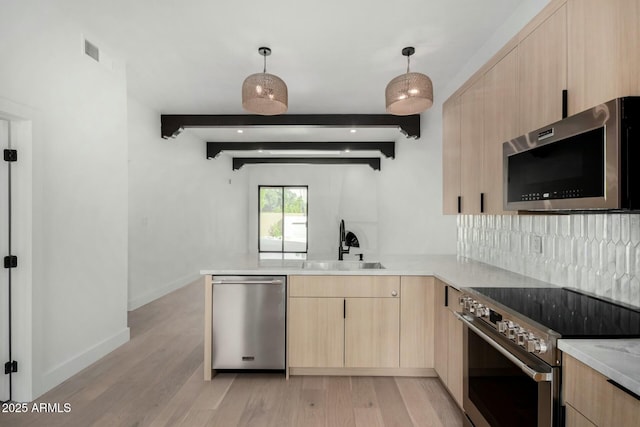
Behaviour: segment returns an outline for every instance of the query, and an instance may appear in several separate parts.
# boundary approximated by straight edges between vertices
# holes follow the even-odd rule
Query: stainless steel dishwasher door
[[[259,369],[285,370],[285,344],[286,276],[213,276],[212,311],[212,368],[216,370]]]

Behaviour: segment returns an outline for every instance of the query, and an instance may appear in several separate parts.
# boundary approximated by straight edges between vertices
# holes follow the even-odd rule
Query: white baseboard
[[[43,374],[41,384],[42,389],[37,391],[33,397],[34,399],[38,397],[95,362],[130,340],[130,331],[128,327],[116,334],[100,342],[81,353],[60,364]]]
[[[128,301],[128,311],[132,311],[161,297],[187,285],[202,277],[200,274],[191,274],[184,277],[180,278],[162,286],[156,288],[139,296],[133,297]]]

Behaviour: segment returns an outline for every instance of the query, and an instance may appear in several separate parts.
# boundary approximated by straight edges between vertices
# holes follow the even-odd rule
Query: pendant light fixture
[[[433,103],[433,88],[431,79],[427,76],[420,73],[410,72],[410,56],[415,53],[414,47],[405,47],[402,51],[402,55],[407,56],[407,72],[391,80],[387,86],[385,91],[386,105],[386,111],[391,114],[396,115],[407,115],[416,114],[424,111],[431,107]]]
[[[243,109],[251,113],[268,116],[282,114],[286,112],[288,108],[288,91],[285,82],[277,76],[266,72],[266,57],[271,54],[271,49],[267,47],[261,47],[257,50],[264,58],[264,65],[263,72],[250,75],[244,81],[242,87],[242,105]]]

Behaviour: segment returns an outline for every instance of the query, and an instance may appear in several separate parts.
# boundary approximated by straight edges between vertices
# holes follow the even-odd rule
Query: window
[[[258,250],[263,258],[271,254],[276,258],[305,257],[308,249],[308,232],[307,226],[308,200],[307,196],[308,186],[259,186],[259,241]]]

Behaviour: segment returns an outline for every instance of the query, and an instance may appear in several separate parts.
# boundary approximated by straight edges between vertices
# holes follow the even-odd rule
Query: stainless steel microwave
[[[509,141],[503,144],[504,194],[504,206],[506,210],[549,211],[584,210],[640,210],[640,97],[627,97],[615,99]]]

